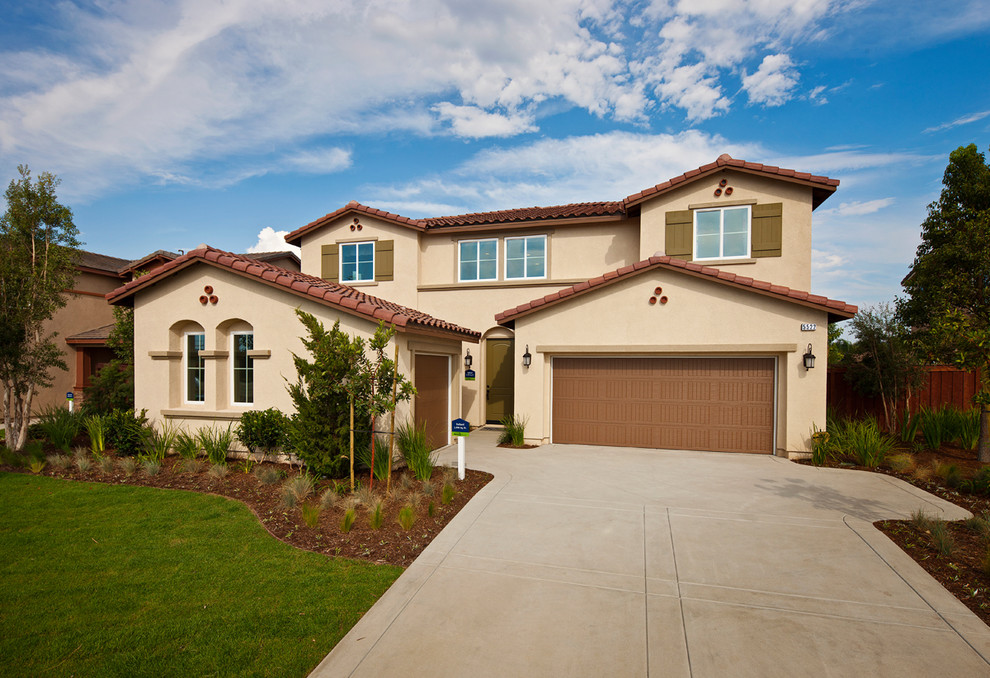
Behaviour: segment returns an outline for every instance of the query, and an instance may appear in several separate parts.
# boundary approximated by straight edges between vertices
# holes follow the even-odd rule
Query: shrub
[[[951,557],[955,549],[955,544],[951,534],[948,529],[946,521],[939,519],[932,520],[930,531],[933,545],[940,555],[946,557]]]
[[[912,455],[905,453],[900,453],[888,457],[886,461],[889,468],[898,473],[909,473],[915,468],[915,461]]]
[[[205,451],[210,462],[215,465],[225,463],[229,450],[234,438],[234,434],[230,425],[226,429],[212,428],[214,427],[202,428],[199,430],[198,437],[200,444]]]
[[[826,430],[820,430],[813,424],[811,439],[812,455],[812,463],[816,466],[821,466],[828,462],[832,457],[834,452],[834,446],[831,441],[831,434]]]
[[[77,468],[80,472],[85,473],[91,470],[92,466],[92,462],[90,458],[85,456],[79,457],[77,456],[74,461]]]
[[[384,481],[388,475],[390,465],[389,454],[389,445],[385,438],[381,436],[375,436],[374,465],[374,478],[380,481]],[[370,471],[372,463],[372,452],[370,444],[362,447],[355,446],[355,451],[356,461],[361,469]]]
[[[49,456],[47,460],[54,468],[61,470],[66,470],[71,466],[72,460],[70,456],[65,454],[55,454]]]
[[[104,455],[94,455],[96,459],[97,465],[100,471],[105,474],[110,474],[114,472],[115,462],[112,456]]]
[[[276,408],[270,408],[262,411],[247,411],[242,414],[236,432],[237,439],[253,454],[259,455],[262,461],[287,446],[289,418]]]
[[[74,439],[82,429],[82,418],[77,412],[70,412],[67,408],[51,405],[43,410],[39,416],[38,426],[45,438],[56,448],[66,452],[70,450]]]
[[[911,443],[915,440],[920,423],[921,417],[919,413],[912,414],[905,408],[901,421],[900,437],[902,442]]]
[[[282,470],[269,466],[259,466],[254,469],[253,473],[258,480],[264,485],[273,485],[278,482],[284,477],[284,473]]]
[[[161,463],[172,448],[177,436],[177,431],[174,425],[170,421],[166,420],[159,431],[150,426],[150,432],[146,438],[145,443],[146,456]]]
[[[173,449],[182,459],[195,459],[199,454],[201,449],[198,438],[185,431],[178,431],[175,436],[173,443]]]
[[[320,495],[320,506],[322,510],[332,510],[335,506],[339,498],[339,494],[332,488],[328,488]]]
[[[148,476],[155,476],[161,471],[161,465],[159,462],[149,458],[142,459],[140,463],[143,472]]]
[[[321,513],[321,506],[317,503],[303,503],[300,508],[301,513],[304,523],[310,528],[316,528],[319,522],[319,518]]]
[[[26,456],[20,454],[3,445],[0,449],[0,460],[5,465],[11,466],[15,468],[19,468],[23,467],[28,463]]]
[[[947,418],[945,414],[946,409],[944,408],[937,410],[927,407],[923,407],[920,413],[920,426],[925,444],[928,449],[937,451],[941,447],[942,443],[948,440],[947,435]]]
[[[852,458],[857,464],[870,468],[874,468],[883,463],[886,456],[896,446],[895,439],[881,431],[876,419],[868,418],[863,420],[845,422],[834,441],[835,447],[839,452]]]
[[[30,464],[30,469],[33,473],[37,474],[41,473],[44,469],[46,465],[46,461],[42,460],[33,460]]]
[[[427,439],[426,425],[424,421],[419,427],[410,422],[400,426],[396,429],[396,444],[409,469],[417,480],[426,481],[431,477],[436,460],[436,453],[432,452]]]
[[[525,427],[528,422],[528,418],[523,418],[513,414],[505,417],[500,421],[504,428],[497,441],[497,444],[508,444],[517,447],[522,447],[525,443],[525,436],[524,438]]]
[[[258,463],[255,459],[248,458],[241,461],[238,465],[241,471],[246,474],[251,474],[253,469]]]
[[[120,469],[124,474],[129,476],[136,472],[138,465],[137,460],[133,457],[124,457],[119,460],[118,463]]]
[[[143,409],[138,414],[133,410],[115,410],[104,416],[106,447],[109,449],[115,449],[118,455],[125,456],[133,456],[142,452],[150,432],[146,415],[147,410]]]
[[[283,484],[282,493],[282,504],[288,508],[291,508],[303,502],[313,493],[315,485],[312,477],[308,473],[303,473],[292,477]]]
[[[369,524],[372,530],[376,530],[380,529],[384,520],[384,505],[383,501],[379,499],[372,507],[369,517]]]
[[[441,500],[442,504],[447,505],[451,503],[454,497],[456,492],[454,486],[450,483],[445,483],[442,489],[441,494]]]
[[[187,458],[183,459],[180,459],[178,463],[174,467],[177,471],[194,474],[198,473],[202,468],[202,461],[195,458]]]
[[[224,463],[213,463],[208,470],[207,473],[210,478],[221,481],[225,480],[229,472],[229,467]]]
[[[941,478],[949,488],[958,488],[962,481],[962,476],[960,468],[956,464],[948,463],[937,463],[934,468],[935,475]]]
[[[101,453],[105,451],[105,421],[103,416],[99,415],[94,415],[83,418],[83,424],[89,436],[91,449],[93,453]]]
[[[356,511],[352,508],[348,508],[345,512],[341,520],[340,526],[342,533],[348,533],[352,527],[356,518]]]
[[[980,412],[979,408],[973,408],[960,414],[957,422],[958,436],[961,447],[968,450],[972,450],[976,449],[979,439],[980,424],[979,420]]]
[[[128,410],[134,408],[134,381],[133,368],[130,363],[115,358],[102,367],[91,379],[91,384],[84,389],[84,398],[81,410],[86,415],[107,414],[115,410]]]
[[[407,531],[410,530],[414,523],[415,519],[415,514],[412,506],[405,506],[398,511],[398,522],[402,529]]]

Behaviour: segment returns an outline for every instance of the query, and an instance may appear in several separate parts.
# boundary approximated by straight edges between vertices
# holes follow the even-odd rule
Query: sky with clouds
[[[190,249],[202,242],[233,251],[285,248],[280,236],[353,200],[412,217],[622,198],[728,153],[734,157],[840,178],[840,189],[814,213],[813,291],[863,306],[893,299],[912,259],[927,205],[937,197],[949,152],[971,142],[987,153],[990,141],[990,17],[985,0],[640,0],[460,0],[73,0],[25,2],[0,0],[0,180],[10,181],[20,163],[61,177],[60,198],[72,207],[87,250],[133,259],[156,249]]]

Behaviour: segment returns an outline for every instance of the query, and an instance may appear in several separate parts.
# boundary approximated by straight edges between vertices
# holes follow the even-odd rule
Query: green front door
[[[486,339],[486,404],[485,415],[487,423],[497,423],[507,416],[513,414],[514,371],[513,366],[514,340],[510,338]]]

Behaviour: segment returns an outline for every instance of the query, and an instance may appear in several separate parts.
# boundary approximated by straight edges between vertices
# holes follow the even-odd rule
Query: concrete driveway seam
[[[987,647],[980,650],[966,632],[957,627],[946,615],[951,612],[944,607],[950,607],[955,612],[970,612],[965,606],[948,592],[922,568],[872,525],[851,516],[845,516],[843,521],[884,563],[892,571],[909,587],[941,618],[945,625],[958,635],[986,664],[990,667],[990,654]],[[854,522],[862,522],[858,529]],[[890,561],[895,560],[899,561],[896,565]],[[884,548],[880,546],[889,546],[894,548]]]

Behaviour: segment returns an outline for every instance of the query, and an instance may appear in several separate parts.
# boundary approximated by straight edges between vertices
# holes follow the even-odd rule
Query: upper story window
[[[498,239],[493,239],[463,241],[459,242],[459,281],[471,281],[496,280],[498,275]]]
[[[371,281],[375,279],[375,242],[358,242],[356,243],[340,243],[340,282]]]
[[[694,212],[694,259],[748,258],[750,254],[750,238],[751,208],[747,205],[710,209],[699,209]]]
[[[234,404],[243,405],[251,405],[254,401],[253,395],[254,377],[254,359],[247,353],[254,348],[252,332],[234,332],[232,336],[232,354],[233,358],[232,365],[232,391]]]
[[[546,278],[546,234],[545,235],[505,238],[505,279]]]
[[[200,353],[205,349],[205,333],[185,333],[185,361],[186,401],[190,403],[200,403],[205,402],[205,362]]]

